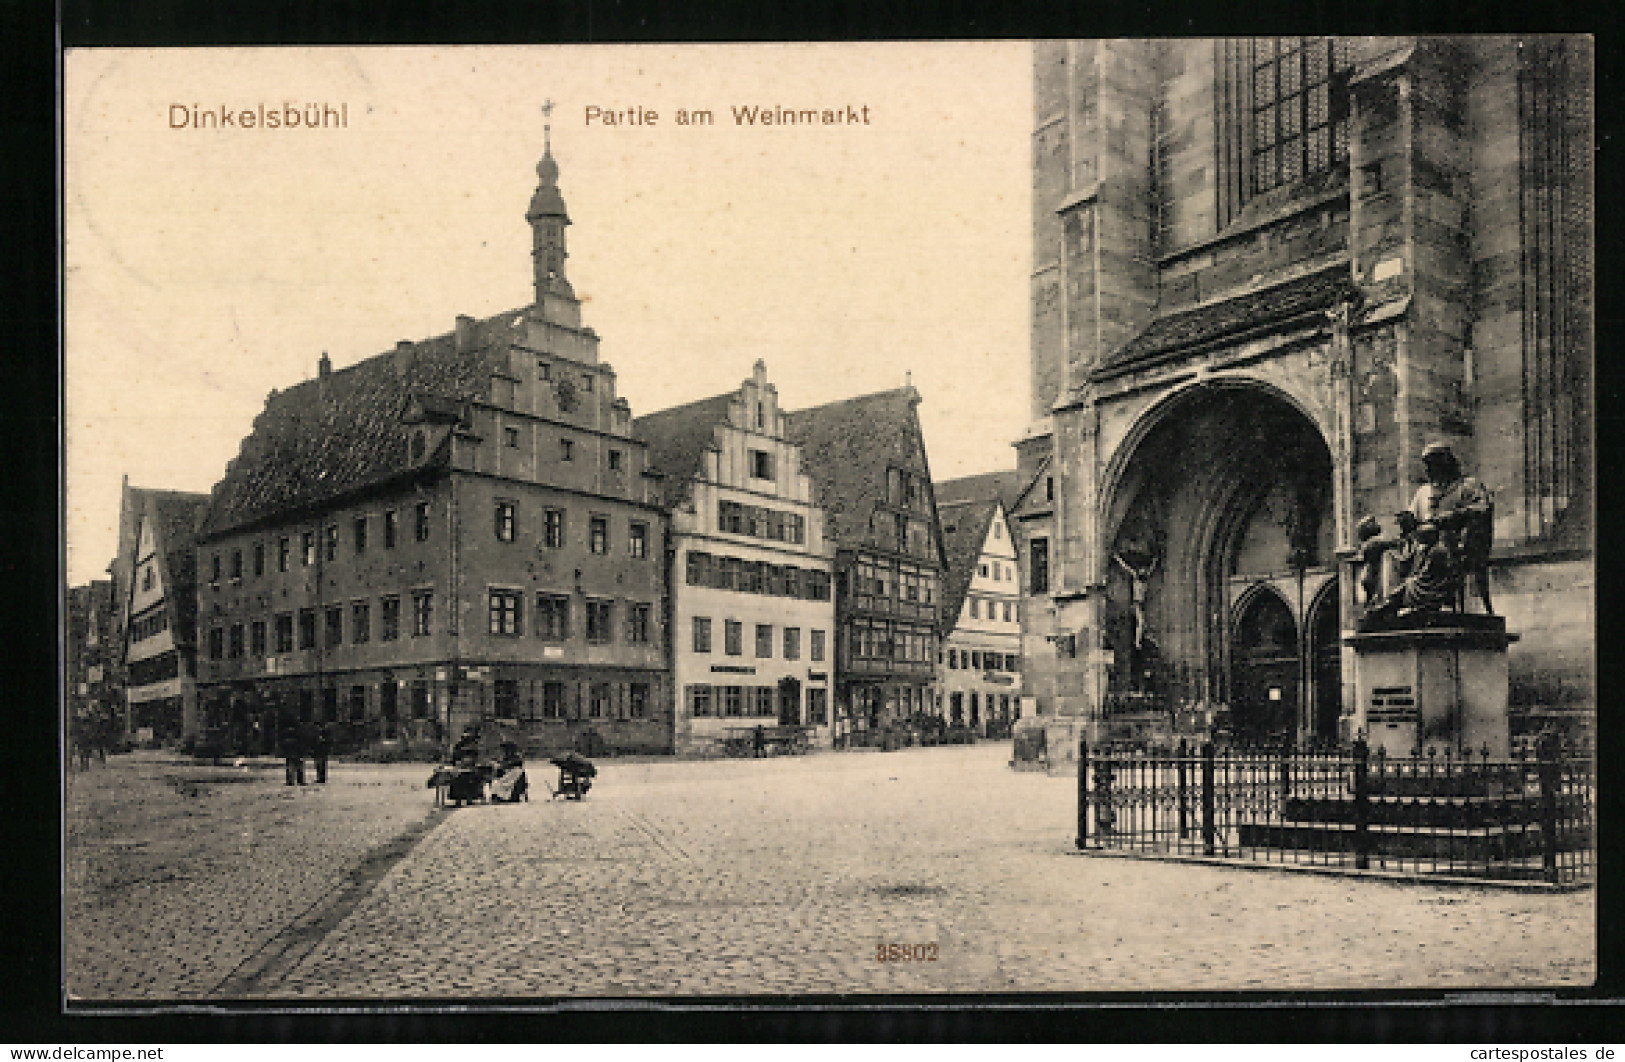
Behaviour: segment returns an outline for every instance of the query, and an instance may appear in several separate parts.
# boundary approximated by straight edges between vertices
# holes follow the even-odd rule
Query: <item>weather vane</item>
[[[542,112],[544,116],[544,148],[550,151],[550,118],[555,105],[549,97],[541,107]]]

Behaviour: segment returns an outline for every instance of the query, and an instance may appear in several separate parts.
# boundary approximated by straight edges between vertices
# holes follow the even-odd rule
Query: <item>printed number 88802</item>
[[[912,945],[896,943],[877,944],[876,962],[919,962],[938,961],[938,944],[934,942]]]

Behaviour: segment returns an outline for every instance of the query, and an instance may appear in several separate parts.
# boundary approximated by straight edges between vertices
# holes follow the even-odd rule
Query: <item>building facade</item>
[[[567,216],[550,148],[538,166],[539,185],[526,216],[533,233],[535,304],[483,320],[459,317],[452,332],[333,370],[324,354],[317,378],[273,395],[212,498],[199,546],[199,683],[208,722],[242,744],[265,743],[275,718],[291,715],[330,722],[343,745],[397,740],[444,744],[473,723],[517,736],[530,750],[665,751],[672,746],[672,702],[667,671],[663,556],[666,522],[630,413],[564,272]]]
[[[122,488],[118,554],[109,567],[113,594],[115,651],[111,662],[123,694],[116,730],[122,739],[150,743],[183,741],[198,736],[202,728],[196,690],[196,532],[210,502],[207,495],[130,487],[126,478]]]
[[[1022,693],[1021,672],[1020,577],[1017,551],[1002,504],[996,500],[942,501],[943,492],[939,490],[939,510],[947,558],[942,609],[943,636],[935,695],[935,711],[951,725],[967,727],[981,736],[1005,736],[1020,714]]]
[[[1072,751],[1085,723],[1109,735],[1111,721],[1159,714],[1181,732],[1263,741],[1338,741],[1351,737],[1355,596],[1347,566],[1359,517],[1371,513],[1390,523],[1420,483],[1423,446],[1444,441],[1494,494],[1493,604],[1520,639],[1510,650],[1512,729],[1585,718],[1594,708],[1592,459],[1592,62],[1588,39],[1422,38],[1049,41],[1035,45],[1032,421],[1016,448],[1029,485],[1012,514],[1027,544],[1026,677],[1054,750]]]
[[[669,566],[677,751],[707,752],[750,725],[808,726],[814,744],[830,745],[833,731],[834,546],[826,539],[824,513],[813,501],[813,485],[803,469],[800,448],[785,438],[785,416],[760,360],[738,391],[637,418],[633,435],[647,444],[650,462],[663,476],[670,521]]]
[[[107,734],[110,724],[123,720],[116,678],[116,646],[112,583],[107,579],[67,589],[63,651],[63,678],[66,697],[66,709],[70,732]]]
[[[837,741],[930,711],[940,637],[938,631],[944,555],[931,478],[917,413],[920,396],[911,386],[789,413],[785,438],[800,446],[817,502],[827,514],[829,535],[835,547],[835,724]]]

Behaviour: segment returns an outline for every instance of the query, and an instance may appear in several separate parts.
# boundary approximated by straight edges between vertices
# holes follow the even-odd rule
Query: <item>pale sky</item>
[[[1026,428],[1030,241],[1031,46],[1001,43],[384,49],[106,50],[70,52],[65,74],[65,329],[67,580],[74,585],[102,576],[114,552],[121,476],[138,486],[206,492],[221,476],[270,392],[311,377],[324,350],[338,369],[395,346],[451,330],[457,313],[485,316],[532,301],[527,208],[543,143],[542,101],[553,99],[552,141],[570,214],[568,275],[635,416],[735,388],[762,357],[786,407],[798,408],[901,385],[912,370],[933,473],[939,480],[1015,465],[1011,443]],[[182,110],[255,109],[345,104],[347,129],[172,129]],[[734,106],[869,110],[869,125],[738,127]],[[654,126],[587,124],[587,107],[658,112]],[[677,110],[711,109],[713,127],[678,126]]]

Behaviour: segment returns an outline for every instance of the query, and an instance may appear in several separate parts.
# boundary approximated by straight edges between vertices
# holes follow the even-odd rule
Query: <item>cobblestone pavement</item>
[[[1150,862],[1073,854],[1073,781],[1007,770],[1008,744],[750,761],[606,764],[588,800],[454,810],[283,975],[254,986],[259,993],[308,997],[498,997],[806,993],[1340,989],[1584,984],[1594,978],[1594,893],[1521,893]],[[935,948],[936,961],[879,962],[876,950],[887,943]]]
[[[65,805],[64,952],[67,993],[77,999],[145,999],[200,998],[215,994],[231,976],[254,968],[284,932],[339,893],[371,854],[423,821],[432,809],[425,764],[381,767],[334,764],[326,786],[285,787],[281,767],[260,760],[241,767],[205,767],[157,753],[134,753],[69,775]]]
[[[555,772],[533,765],[537,802],[434,812],[423,765],[335,766],[328,787],[284,788],[279,769],[191,766],[153,755],[122,757],[69,780],[65,940],[69,994],[84,999],[507,997],[871,993],[1548,986],[1588,983],[1594,976],[1594,893],[1521,893],[1138,861],[1072,853],[1073,780],[1008,771],[1008,744],[726,762],[607,762],[585,803],[547,802],[541,782]],[[883,944],[905,945],[927,961],[877,962]]]

